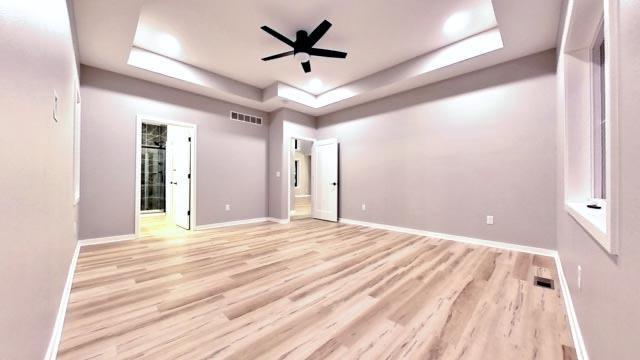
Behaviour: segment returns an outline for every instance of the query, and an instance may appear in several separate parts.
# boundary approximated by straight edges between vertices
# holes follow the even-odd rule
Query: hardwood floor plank
[[[533,286],[533,276],[546,276],[557,282],[557,271],[552,258],[356,226],[304,219],[286,225],[265,223],[199,231],[162,231],[167,225],[144,224],[145,236],[136,240],[83,247],[80,252],[58,355],[59,359],[205,359],[218,358],[241,359],[356,359],[483,359],[490,353],[492,359],[534,358],[547,359],[574,359],[575,353],[560,291]]]

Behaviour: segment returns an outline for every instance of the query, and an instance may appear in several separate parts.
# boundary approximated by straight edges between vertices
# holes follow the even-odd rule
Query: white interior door
[[[169,198],[171,205],[170,217],[172,218],[176,225],[186,229],[190,229],[191,204],[191,149],[192,129],[178,126],[168,126],[168,146],[167,146],[170,170],[169,173],[170,177],[169,182],[171,189]]]
[[[312,156],[312,175],[313,179],[312,204],[312,215],[314,218],[337,222],[338,218],[338,145],[337,139],[328,139],[314,142]]]

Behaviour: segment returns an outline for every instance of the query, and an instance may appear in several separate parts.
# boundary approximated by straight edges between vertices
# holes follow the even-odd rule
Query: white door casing
[[[338,221],[338,191],[339,187],[338,180],[338,143],[337,139],[318,140],[313,144],[312,159],[312,174],[313,178],[312,205],[312,216],[318,219],[336,222]]]

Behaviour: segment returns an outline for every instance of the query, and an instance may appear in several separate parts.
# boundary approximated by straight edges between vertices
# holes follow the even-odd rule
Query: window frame
[[[562,105],[564,128],[564,191],[565,209],[606,252],[612,255],[618,255],[619,247],[619,145],[618,104],[619,62],[618,26],[619,4],[614,1],[605,1],[600,12],[594,11],[577,16],[575,9],[571,9],[571,20],[565,24],[560,52],[559,64],[564,98]],[[606,188],[604,199],[594,199],[593,142],[593,97],[594,93],[592,84],[594,73],[592,66],[593,50],[602,26],[605,51],[604,76],[604,100],[605,126],[604,163],[605,170],[604,179]],[[600,205],[602,209],[594,209],[587,207],[595,203]]]
[[[604,37],[604,22],[601,20],[590,51],[590,71],[591,101],[590,143],[591,169],[590,173],[591,177],[591,202],[605,208],[607,200],[607,171],[606,167],[607,161],[607,143],[606,138],[608,130],[606,103],[607,94],[606,81],[606,64],[607,60],[606,51],[606,45]],[[596,159],[599,155],[600,159]]]

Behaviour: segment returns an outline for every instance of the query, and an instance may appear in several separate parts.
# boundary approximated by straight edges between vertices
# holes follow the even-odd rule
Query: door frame
[[[190,229],[194,230],[196,226],[196,198],[197,161],[197,125],[195,124],[177,121],[158,118],[157,117],[143,114],[138,114],[136,118],[136,137],[135,160],[136,165],[135,172],[135,197],[134,210],[135,236],[139,238],[140,232],[140,222],[141,210],[140,206],[141,196],[141,190],[140,186],[141,178],[141,163],[142,123],[161,125],[170,125],[191,128],[193,132],[191,144],[191,172],[190,195]],[[165,214],[167,210],[165,205]]]
[[[285,138],[287,153],[286,151],[287,157],[287,221],[290,222],[291,220],[291,179],[291,167],[292,149],[291,144],[293,139],[296,139],[313,142],[315,145],[316,139],[300,136],[294,135],[290,135]],[[315,174],[312,172],[310,181],[314,181]],[[310,192],[312,192],[312,188],[310,188]]]

